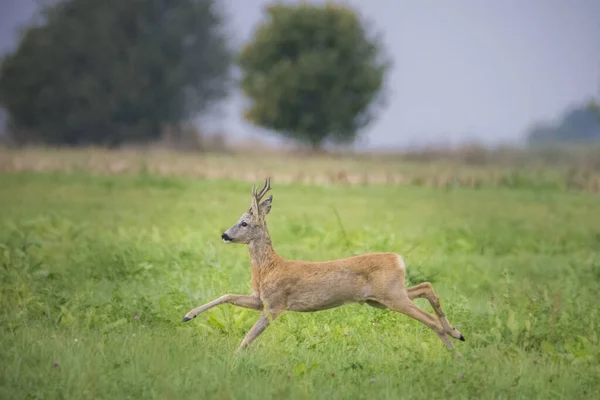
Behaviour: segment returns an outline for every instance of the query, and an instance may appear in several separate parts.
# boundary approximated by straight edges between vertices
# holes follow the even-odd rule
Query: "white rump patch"
[[[398,257],[398,267],[403,271],[405,271],[405,264],[402,256],[401,255],[397,255]]]

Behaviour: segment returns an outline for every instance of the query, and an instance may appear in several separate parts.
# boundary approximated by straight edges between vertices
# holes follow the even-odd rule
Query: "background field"
[[[183,177],[241,180],[254,183],[270,175],[280,183],[359,185],[419,186],[449,188],[515,188],[568,190],[600,193],[600,145],[557,146],[523,149],[512,147],[491,149],[475,145],[465,145],[455,149],[439,148],[426,148],[420,151],[408,151],[403,153],[361,152],[356,153],[342,152],[316,154],[270,148],[260,144],[236,143],[222,146],[212,145],[204,153],[175,151],[164,146],[135,147],[110,150],[100,148],[66,149],[28,147],[19,149],[0,146],[0,172],[83,172],[102,175],[143,174],[166,177]]]
[[[66,166],[94,164],[90,153],[50,153],[30,159],[56,161],[62,168],[25,168],[14,160],[26,160],[27,152],[3,154],[0,196],[0,398],[88,399],[171,398],[263,399],[268,398],[462,398],[493,399],[524,398],[593,398],[600,388],[600,360],[598,295],[600,287],[600,203],[596,194],[570,189],[556,169],[543,170],[557,185],[426,185],[368,181],[354,185],[318,179],[293,182],[272,164],[230,167],[228,156],[205,158],[216,171],[246,171],[247,176],[214,177],[209,174],[165,174],[146,168],[118,171]],[[237,358],[232,353],[257,318],[257,312],[226,306],[215,308],[186,324],[180,322],[187,310],[226,293],[250,293],[247,249],[221,243],[219,234],[231,225],[249,205],[250,183],[273,171],[273,210],[267,219],[276,251],[288,258],[323,260],[371,251],[394,251],[405,255],[411,284],[432,281],[450,321],[464,333],[467,342],[455,342],[464,356],[458,360],[429,329],[400,314],[355,304],[312,314],[287,313],[273,323],[246,353]],[[327,162],[331,171],[352,171],[351,160],[312,160],[308,169],[297,160],[283,172],[319,176],[318,162]],[[424,171],[424,164],[378,164],[376,160],[355,171]],[[492,168],[460,167],[486,175]],[[430,311],[425,300],[416,301]]]

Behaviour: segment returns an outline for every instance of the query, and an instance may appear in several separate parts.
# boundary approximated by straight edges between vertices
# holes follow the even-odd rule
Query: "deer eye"
[[[246,227],[247,225],[247,223],[246,222],[242,222],[241,225],[242,227]]]

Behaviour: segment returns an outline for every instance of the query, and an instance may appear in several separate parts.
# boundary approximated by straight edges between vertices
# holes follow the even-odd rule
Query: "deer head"
[[[268,196],[265,200],[261,202],[266,193],[271,189],[270,184],[270,178],[267,178],[263,187],[258,193],[254,184],[252,190],[252,201],[250,209],[242,214],[238,221],[230,228],[222,234],[222,238],[225,243],[233,243],[248,244],[253,241],[263,238],[266,233],[266,215],[271,211],[272,195]]]

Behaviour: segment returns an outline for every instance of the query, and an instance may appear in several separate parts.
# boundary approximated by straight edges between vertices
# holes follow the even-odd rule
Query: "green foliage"
[[[306,3],[287,5],[277,3],[266,8],[268,20],[257,29],[251,42],[244,47],[238,59],[242,71],[241,88],[251,102],[245,114],[246,119],[259,126],[274,130],[282,135],[317,148],[327,140],[337,143],[351,143],[361,130],[374,118],[385,76],[390,64],[384,57],[379,39],[369,33],[366,26],[355,12],[346,6],[332,4],[314,5]]]
[[[467,342],[455,342],[463,357],[447,352],[436,335],[417,321],[390,311],[355,304],[315,313],[285,313],[272,324],[246,353],[237,358],[232,353],[257,318],[256,312],[227,305],[213,308],[185,325],[180,320],[189,309],[227,293],[250,293],[248,255],[243,246],[223,245],[219,236],[249,204],[250,184],[240,182],[159,178],[145,173],[138,176],[96,176],[80,174],[0,174],[0,327],[0,399],[243,398],[329,399],[336,398],[380,399],[483,398],[592,398],[600,388],[600,312],[596,304],[600,283],[600,212],[596,195],[527,188],[466,190],[372,186],[356,188],[274,184],[274,203],[268,222],[276,250],[285,257],[322,261],[368,251],[395,251],[404,254],[411,284],[432,281],[450,321],[464,333]],[[424,298],[416,303],[431,312]]]
[[[43,9],[41,23],[26,30],[17,49],[3,60],[0,71],[0,103],[8,112],[16,141],[71,145],[96,144],[115,146],[127,141],[144,141],[158,137],[165,125],[176,125],[196,114],[201,113],[226,94],[231,55],[222,28],[223,23],[213,0],[187,0],[175,2],[160,0],[123,1],[119,0],[62,0]]]
[[[596,100],[592,100],[588,105],[588,108],[598,119],[600,125],[600,106]]]
[[[566,111],[559,122],[556,124],[537,124],[531,128],[527,135],[528,142],[533,145],[559,143],[582,143],[594,141],[600,141],[600,120],[597,105],[592,104],[581,105],[573,107]]]

